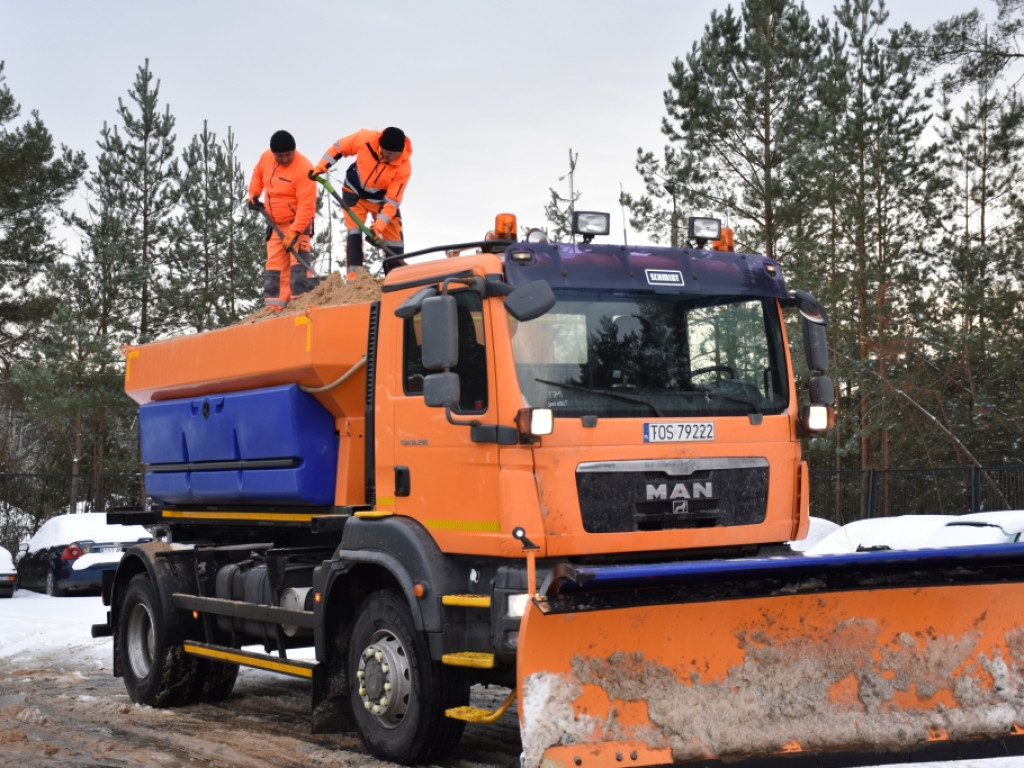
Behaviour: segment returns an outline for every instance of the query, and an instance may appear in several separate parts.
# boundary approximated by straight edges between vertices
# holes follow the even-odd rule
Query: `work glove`
[[[378,219],[373,222],[371,229],[373,236],[373,240],[380,242],[382,234],[387,225],[384,221]]]
[[[292,249],[295,245],[300,235],[301,234],[297,231],[293,229],[283,233],[282,240],[286,251]]]
[[[312,178],[318,175],[324,175],[327,171],[326,165],[321,161],[316,164],[308,175]]]
[[[261,210],[263,206],[259,196],[253,196],[247,199],[247,203],[249,208],[256,211]]]

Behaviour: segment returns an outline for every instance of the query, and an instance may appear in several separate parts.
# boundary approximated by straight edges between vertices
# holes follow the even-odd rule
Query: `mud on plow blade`
[[[518,678],[524,768],[648,766],[767,757],[784,765],[849,755],[922,755],[938,744],[948,749],[939,759],[1024,751],[1024,549],[1014,544],[930,550],[866,552],[840,555],[607,566],[560,566],[529,605],[520,628]]]

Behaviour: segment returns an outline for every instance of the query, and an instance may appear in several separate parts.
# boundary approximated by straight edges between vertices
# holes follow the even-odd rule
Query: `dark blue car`
[[[101,588],[104,572],[115,570],[125,549],[135,543],[152,539],[151,534],[143,526],[107,525],[105,512],[61,515],[47,520],[29,540],[21,545],[17,562],[18,586],[59,597],[70,592],[98,592]]]

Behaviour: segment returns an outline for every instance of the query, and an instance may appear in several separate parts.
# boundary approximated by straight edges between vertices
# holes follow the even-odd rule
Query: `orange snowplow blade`
[[[632,576],[603,591],[584,578],[566,595],[551,594],[531,602],[521,626],[518,662],[521,730],[526,768],[660,765],[712,758],[725,760],[799,752],[866,751],[905,752],[930,741],[1007,736],[1024,722],[1024,588],[1016,561],[1024,550],[1000,548],[999,562],[970,568],[958,559],[916,566],[912,557],[893,562],[864,555],[821,558],[823,573],[835,564],[845,576],[814,578],[799,569],[787,576],[785,562],[772,561],[772,575],[713,572],[702,577],[694,567],[684,580],[655,573],[647,578]],[[879,582],[877,587],[857,588],[855,580]],[[758,587],[763,594],[743,596]]]

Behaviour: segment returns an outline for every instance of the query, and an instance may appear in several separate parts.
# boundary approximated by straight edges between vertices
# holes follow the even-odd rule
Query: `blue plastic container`
[[[338,447],[333,417],[314,397],[301,391],[296,384],[240,392],[149,403],[139,407],[140,433],[147,493],[159,502],[170,504],[221,504],[330,505],[334,502]]]

